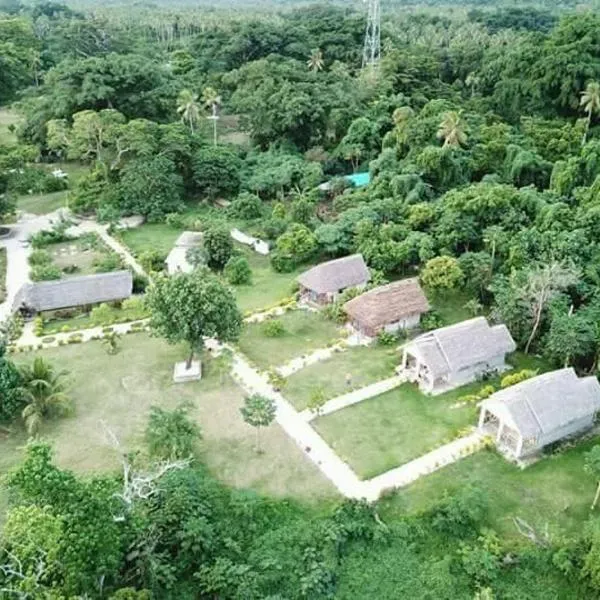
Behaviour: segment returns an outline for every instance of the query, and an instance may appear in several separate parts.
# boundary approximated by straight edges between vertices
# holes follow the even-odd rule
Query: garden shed
[[[482,403],[479,424],[480,431],[494,437],[498,449],[510,457],[518,459],[534,454],[549,444],[585,431],[593,426],[596,414],[600,409],[600,385],[595,376],[579,378],[571,367],[540,375],[495,393]]]
[[[429,310],[429,303],[417,279],[412,278],[395,282],[375,288],[351,300],[344,305],[344,309],[348,316],[353,328],[363,335],[369,337],[376,337],[381,331],[393,332],[403,329],[415,328],[419,325],[421,315]]]
[[[13,306],[15,311],[25,307],[30,311],[39,312],[99,304],[103,302],[119,301],[128,298],[132,295],[133,283],[133,277],[129,270],[119,271],[68,278],[63,280],[38,282],[25,284],[16,295]]]
[[[428,393],[441,393],[468,383],[486,373],[501,372],[509,368],[505,362],[506,355],[516,350],[516,345],[506,326],[502,324],[491,326],[483,316],[469,320],[423,334],[404,346],[402,363],[397,372],[406,377],[407,381],[417,382],[422,391]]]
[[[179,272],[188,273],[192,272],[194,267],[187,259],[187,253],[192,248],[199,247],[202,242],[202,234],[197,232],[189,231],[184,231],[177,239],[173,248],[168,255],[166,260],[167,272],[171,275]]]
[[[323,305],[335,301],[341,292],[350,288],[364,288],[370,279],[370,272],[361,254],[355,254],[349,256],[319,264],[298,277],[301,296],[303,300]]]

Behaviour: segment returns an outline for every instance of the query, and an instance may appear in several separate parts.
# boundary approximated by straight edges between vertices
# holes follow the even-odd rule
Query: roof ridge
[[[523,393],[526,405],[533,416],[539,428],[542,433],[546,433],[546,431],[543,426],[536,412],[531,404],[530,400],[527,394]]]
[[[433,334],[433,339],[434,339],[439,350],[447,365],[450,370],[452,370],[452,366],[448,358],[447,354],[446,354],[440,341],[438,338],[436,331],[434,331]]]

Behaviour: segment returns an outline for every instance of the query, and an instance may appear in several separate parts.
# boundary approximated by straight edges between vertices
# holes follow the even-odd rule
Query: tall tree
[[[600,83],[596,81],[592,81],[587,84],[586,88],[581,95],[580,105],[587,114],[586,126],[582,141],[582,147],[586,143],[593,116],[599,112],[600,112]]]
[[[198,95],[185,88],[179,94],[177,101],[177,111],[181,116],[182,123],[187,123],[189,126],[192,134],[194,134],[194,126],[197,126],[200,116],[200,110],[198,102]]]
[[[467,135],[467,124],[462,115],[462,111],[449,111],[444,114],[443,119],[439,127],[437,134],[438,138],[444,140],[443,147],[460,147],[466,144],[468,138]]]
[[[222,104],[222,98],[215,89],[211,87],[208,87],[203,90],[202,97],[203,106],[211,112],[208,118],[213,124],[213,145],[217,146],[217,123],[219,118],[219,111]]]
[[[179,273],[173,276],[160,275],[155,278],[147,293],[146,300],[151,313],[150,325],[153,331],[173,344],[183,342],[188,344],[190,351],[186,364],[187,369],[191,368],[194,355],[203,348],[205,338],[216,338],[223,342],[231,342],[238,339],[241,329],[242,319],[232,292],[215,276],[206,269],[200,268],[189,274]]]

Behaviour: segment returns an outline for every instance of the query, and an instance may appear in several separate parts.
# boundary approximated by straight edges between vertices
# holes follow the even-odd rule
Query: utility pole
[[[381,53],[380,22],[381,24],[380,0],[365,0],[368,4],[368,11],[367,24],[363,51],[362,68],[378,66]]]

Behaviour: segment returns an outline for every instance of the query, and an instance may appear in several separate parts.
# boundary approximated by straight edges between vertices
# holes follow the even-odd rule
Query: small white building
[[[509,368],[505,361],[506,355],[516,350],[516,345],[505,324],[491,326],[483,316],[422,334],[404,346],[402,362],[397,371],[409,381],[418,383],[420,389],[426,393],[441,393],[474,381],[478,377],[489,372],[501,372]]]
[[[197,232],[185,231],[179,237],[176,241],[166,260],[167,272],[171,275],[179,272],[188,273],[192,272],[195,267],[187,261],[187,254],[189,250],[200,246],[202,242],[202,234]]]
[[[600,385],[596,377],[578,378],[572,367],[543,374],[497,392],[482,402],[479,423],[480,431],[493,437],[499,450],[511,458],[520,459],[538,452],[549,444],[585,431],[593,426],[596,414],[600,411]]]
[[[258,253],[264,256],[268,255],[270,252],[270,248],[268,243],[262,240],[246,234],[241,231],[237,229],[232,229],[230,233],[231,237],[236,241],[240,243],[251,247]]]

